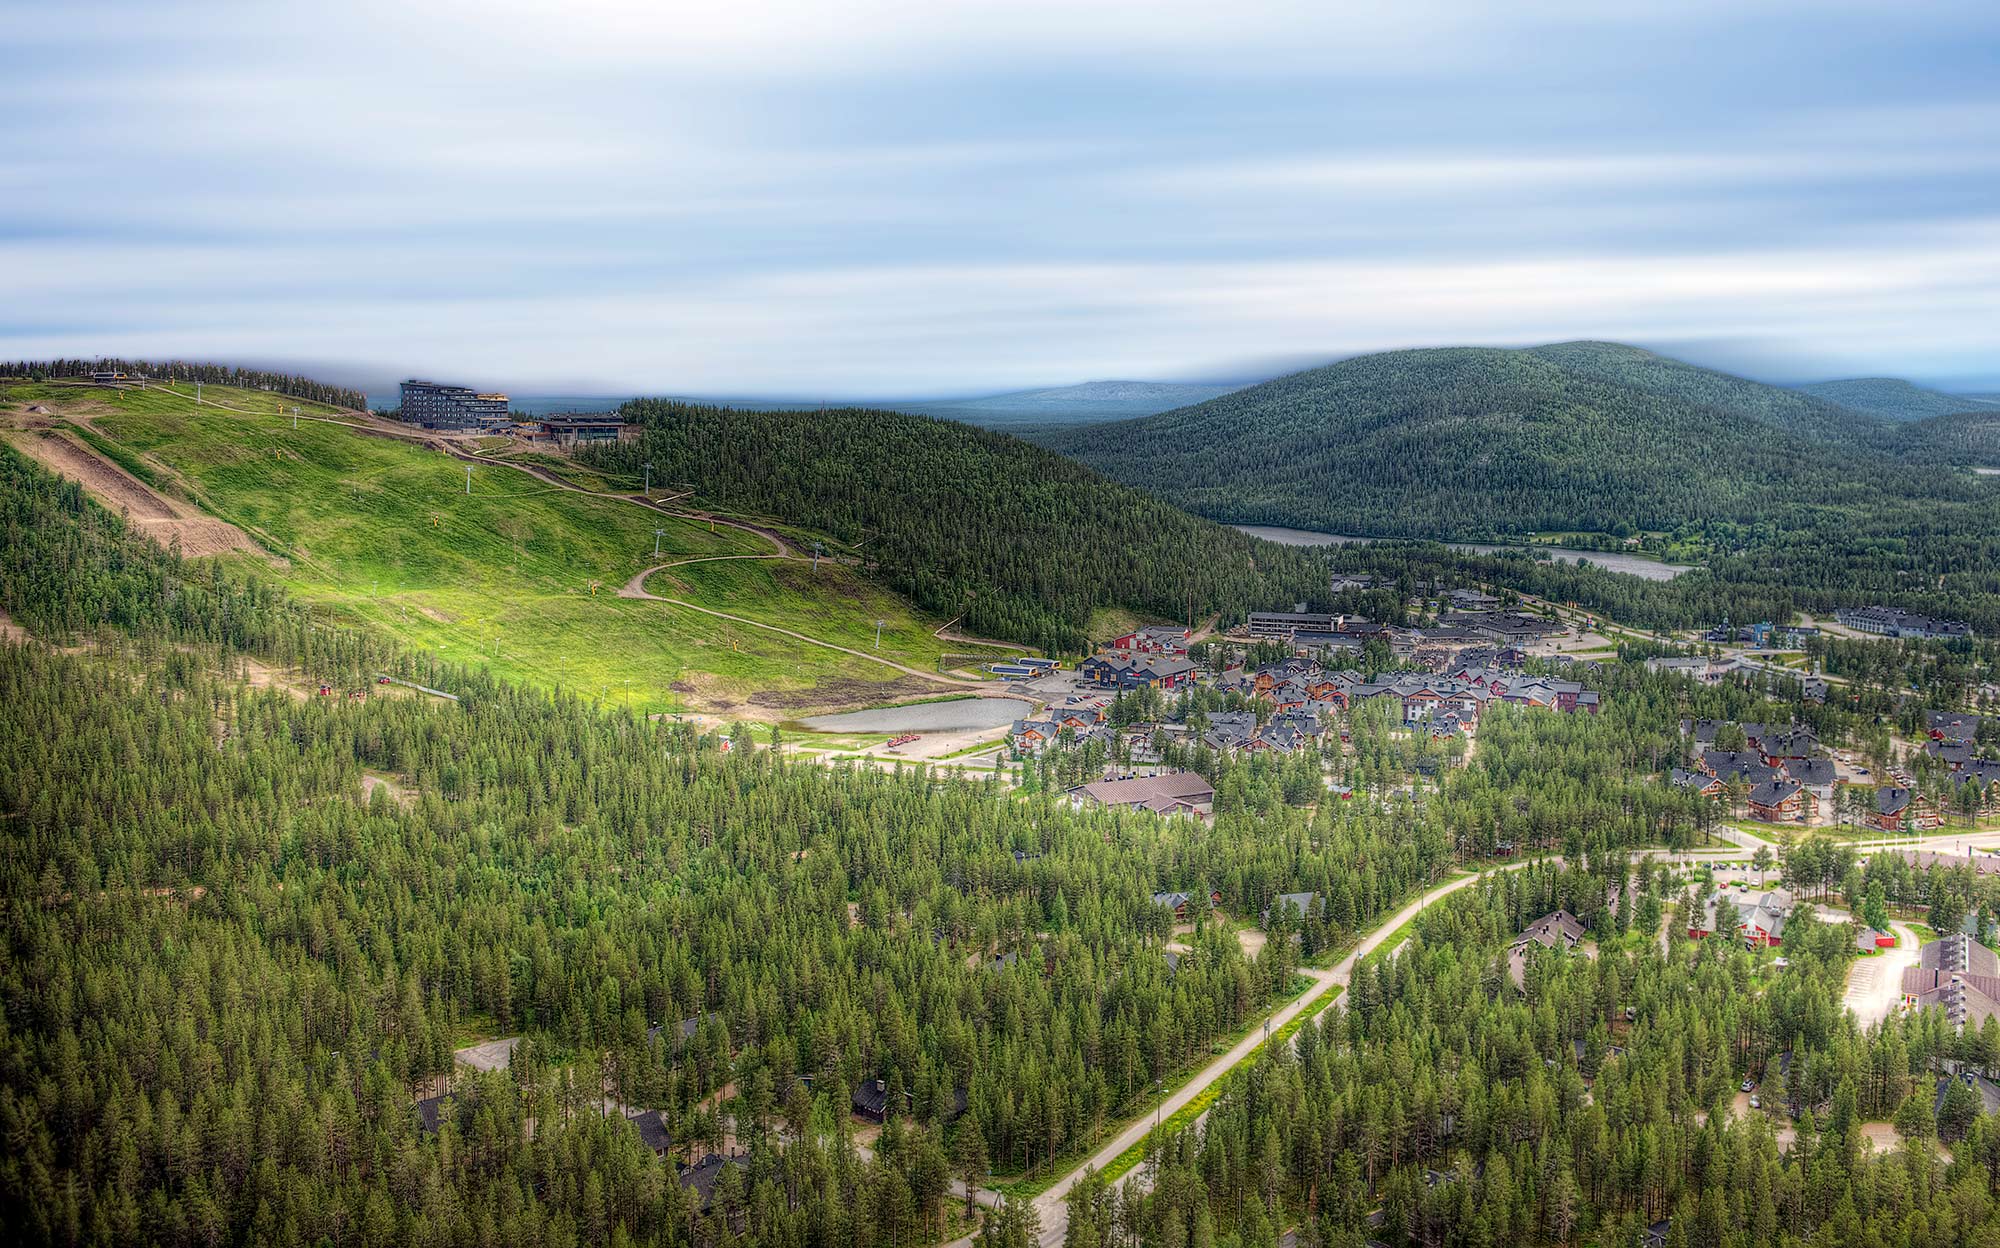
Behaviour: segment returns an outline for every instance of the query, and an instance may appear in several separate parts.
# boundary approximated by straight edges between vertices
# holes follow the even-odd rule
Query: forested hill
[[[1918,421],[1924,418],[1976,411],[2000,414],[2000,401],[1948,394],[1924,388],[1898,378],[1858,378],[1799,385],[1796,390],[1838,404],[1851,410],[1899,421]]]
[[[930,612],[963,619],[962,629],[1070,653],[1081,648],[1092,611],[1111,607],[1171,619],[1268,606],[1325,595],[1325,565],[1312,555],[1258,541],[1183,512],[1015,437],[928,417],[879,410],[745,411],[641,399],[622,407],[626,419],[644,424],[643,440],[586,452],[597,463],[637,474],[640,461],[652,460],[654,482],[690,483],[703,506],[779,519],[829,534],[877,569],[888,584]]]
[[[1906,457],[1948,465],[1991,467],[2000,466],[2000,407],[1986,411],[1970,411],[1909,422],[1897,428],[1899,439]]]
[[[1209,517],[1351,532],[1430,537],[1465,537],[1533,529],[1617,532],[1716,521],[1756,523],[1783,509],[1850,505],[1885,489],[1907,491],[1919,485],[1900,464],[1884,464],[1878,445],[1891,434],[1886,423],[1795,393],[1606,343],[1568,343],[1526,351],[1467,348],[1387,352],[1315,368],[1160,416],[1044,435],[1044,444]]]

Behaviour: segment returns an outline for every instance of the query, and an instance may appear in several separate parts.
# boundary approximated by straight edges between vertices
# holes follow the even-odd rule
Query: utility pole
[[[470,496],[470,486],[472,478],[473,466],[469,464],[465,468],[466,474],[465,491],[466,495]]]
[[[653,465],[649,458],[644,464],[645,472],[645,480],[644,493],[650,498],[650,475]]]
[[[813,558],[813,571],[816,571],[823,549],[823,543],[816,539],[813,544],[814,553]]]
[[[299,410],[297,406],[291,407],[292,421],[292,429],[296,430],[298,426],[298,420]]]
[[[879,619],[875,622],[876,626],[875,649],[879,652],[880,646],[881,630],[884,624],[883,620]]]
[[[197,392],[197,403],[202,402],[201,395],[202,383],[198,380],[196,384]]]
[[[659,557],[661,553],[661,541],[665,530],[662,528],[655,528],[656,538],[655,558]]]

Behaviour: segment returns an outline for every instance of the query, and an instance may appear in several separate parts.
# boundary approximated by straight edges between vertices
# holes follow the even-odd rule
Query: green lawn
[[[576,494],[500,464],[473,464],[468,495],[467,464],[418,445],[320,421],[301,420],[296,430],[275,395],[204,386],[204,398],[273,413],[243,416],[157,390],[116,392],[69,386],[24,384],[0,389],[0,404],[32,403],[77,420],[78,434],[129,471],[238,525],[278,558],[227,556],[276,579],[338,620],[373,626],[411,647],[451,660],[488,662],[500,675],[565,686],[644,710],[702,709],[763,719],[790,716],[802,695],[832,706],[885,702],[913,692],[894,669],[755,627],[660,603],[619,599],[616,592],[635,572],[671,559],[770,553],[768,540],[741,530],[663,516],[626,501]],[[872,653],[875,619],[884,619],[882,655],[928,672],[946,645],[930,635],[941,621],[920,618],[901,600],[847,568],[748,560],[692,565],[656,575],[651,590]]]

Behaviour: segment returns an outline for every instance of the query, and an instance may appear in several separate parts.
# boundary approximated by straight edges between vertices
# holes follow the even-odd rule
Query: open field
[[[769,720],[936,694],[942,686],[876,663],[757,627],[761,623],[873,654],[875,620],[884,620],[881,656],[921,671],[934,671],[941,651],[976,652],[979,648],[934,637],[938,625],[848,567],[771,558],[772,543],[754,532],[665,515],[622,499],[581,495],[507,466],[466,463],[409,441],[306,418],[293,429],[288,401],[260,392],[205,385],[203,405],[164,390],[118,391],[54,384],[20,384],[0,389],[0,417],[9,439],[144,525],[173,529],[189,554],[215,554],[275,579],[340,622],[366,625],[449,661],[487,663],[501,676],[552,684],[646,711],[691,711]],[[735,622],[668,604],[619,598],[617,589],[646,568],[687,559],[714,560],[655,572],[651,590],[745,618]],[[300,402],[302,416],[331,411]]]
[[[683,565],[652,574],[645,587],[651,593],[684,599],[760,622],[797,629],[803,628],[824,640],[925,670],[935,670],[941,654],[984,654],[995,660],[1007,657],[1008,652],[964,642],[943,642],[933,634],[938,624],[915,617],[898,598],[851,568],[823,559],[816,571],[810,559],[713,561]],[[877,649],[874,621],[885,620]]]

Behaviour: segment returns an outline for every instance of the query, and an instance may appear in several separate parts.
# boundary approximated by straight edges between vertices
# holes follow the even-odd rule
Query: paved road
[[[1316,981],[1307,992],[1273,1016],[1272,1029],[1277,1030],[1337,985],[1345,990],[1359,961],[1377,950],[1385,940],[1431,904],[1477,882],[1482,875],[1464,875],[1434,887],[1381,922],[1329,971],[1306,970]],[[1066,1196],[1088,1170],[1102,1170],[1128,1148],[1142,1140],[1155,1123],[1151,1115],[1128,1126],[1033,1201],[1042,1224],[1040,1243],[1046,1248],[1061,1244],[1067,1231]],[[1163,1120],[1229,1072],[1265,1043],[1261,1027],[1213,1062],[1163,1103],[1158,1114]],[[1652,850],[1646,856],[1682,863],[1740,857],[1740,847],[1696,850],[1678,856]],[[1561,865],[1560,856],[1517,861],[1484,874],[1519,870],[1538,863]],[[974,1237],[968,1236],[949,1244],[947,1248],[969,1248]],[[1340,1008],[1338,1001],[1328,1009]]]

